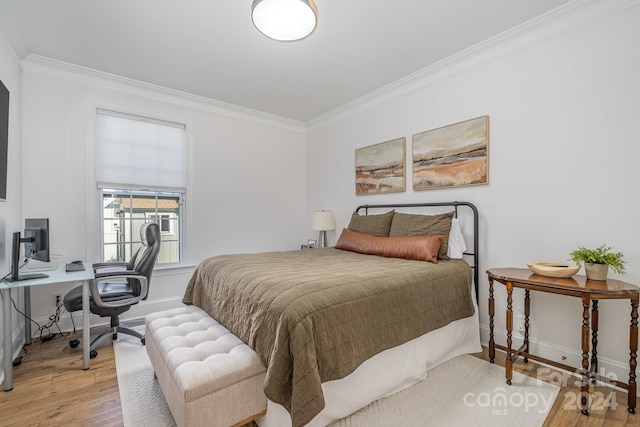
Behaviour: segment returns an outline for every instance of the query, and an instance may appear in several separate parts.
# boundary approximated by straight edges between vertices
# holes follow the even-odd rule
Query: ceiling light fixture
[[[275,40],[282,41],[293,41],[302,39],[310,35],[315,30],[317,23],[317,9],[313,0],[254,0],[252,6],[252,20],[255,27],[266,36]]]

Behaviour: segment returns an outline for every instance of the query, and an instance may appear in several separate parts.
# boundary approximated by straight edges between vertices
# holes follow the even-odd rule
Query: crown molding
[[[456,75],[478,67],[569,31],[611,14],[640,3],[640,0],[575,0],[455,54],[370,93],[316,117],[306,122],[307,131],[312,130],[349,117],[405,95]]]
[[[0,2],[0,27],[17,57],[24,56],[22,63],[23,73],[63,80],[131,95],[135,95],[172,105],[248,121],[301,133],[321,127],[370,109],[446,79],[522,50],[611,14],[640,3],[640,0],[575,0],[455,54],[383,87],[305,122],[298,121],[220,101],[160,86],[29,53],[26,47],[16,36]]]
[[[29,75],[66,81],[71,83],[124,94],[138,96],[158,102],[179,107],[252,122],[291,131],[304,133],[306,128],[303,122],[298,121],[220,101],[113,74],[29,53],[22,61],[23,73]]]

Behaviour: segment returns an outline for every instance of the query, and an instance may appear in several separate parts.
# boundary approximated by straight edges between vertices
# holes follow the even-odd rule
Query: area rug
[[[443,426],[449,427],[466,426],[500,426],[537,427],[542,426],[559,392],[559,387],[514,372],[511,386],[505,385],[504,368],[468,355],[463,355],[455,358],[429,371],[426,379],[405,390],[375,402],[346,418],[332,423],[330,427],[336,427]],[[153,371],[145,349],[137,338],[121,334],[114,345],[117,375],[125,427],[174,427],[175,423],[157,381],[153,377]]]
[[[399,425],[408,426],[437,426],[456,427],[460,426],[523,427],[537,427],[542,426],[560,390],[558,386],[543,382],[513,371],[512,385],[506,385],[504,368],[468,355],[462,355],[446,362],[429,371],[426,379],[409,388],[383,399],[376,401],[347,418],[332,423],[330,427],[383,427]]]
[[[119,334],[118,340],[114,341],[114,347],[117,376],[124,423],[124,427],[175,427],[176,425],[158,382],[154,377],[153,369],[145,348],[138,338],[124,334]],[[144,325],[132,328],[144,332]]]

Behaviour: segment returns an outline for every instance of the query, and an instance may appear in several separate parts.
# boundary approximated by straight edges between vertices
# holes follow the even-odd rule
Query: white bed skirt
[[[325,382],[322,386],[325,399],[325,408],[306,426],[315,427],[325,426],[336,420],[346,417],[374,401],[398,392],[424,379],[427,375],[427,371],[452,358],[462,354],[481,352],[478,309],[474,294],[474,303],[476,310],[473,316],[455,321],[447,325],[401,345],[384,351],[367,360],[352,373],[342,379]],[[266,415],[257,420],[259,427],[291,427],[290,415],[283,406],[268,400]]]

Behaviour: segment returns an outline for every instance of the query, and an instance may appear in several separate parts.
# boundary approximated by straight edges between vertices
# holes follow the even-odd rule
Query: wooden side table
[[[523,355],[525,363],[530,358],[564,369],[571,367],[533,355],[529,351],[530,290],[581,298],[583,304],[581,345],[582,349],[582,379],[580,403],[581,411],[584,415],[588,415],[589,405],[589,379],[595,379],[597,368],[598,301],[606,299],[629,299],[631,303],[631,316],[629,333],[630,363],[629,383],[616,382],[616,385],[626,389],[628,394],[628,411],[634,415],[636,406],[636,375],[638,340],[638,309],[640,290],[637,286],[618,280],[594,281],[582,276],[576,276],[569,278],[553,278],[533,274],[529,269],[515,268],[500,268],[487,270],[489,282],[489,320],[490,324],[489,349],[490,362],[494,363],[496,346],[504,349],[507,353],[505,368],[506,383],[510,385],[512,380],[513,362]],[[507,295],[506,325],[507,333],[507,348],[496,345],[494,339],[494,317],[495,313],[493,281],[506,285]],[[525,322],[524,343],[518,350],[512,348],[513,315],[512,296],[514,288],[525,289],[524,310]],[[593,346],[589,361],[590,339]]]

